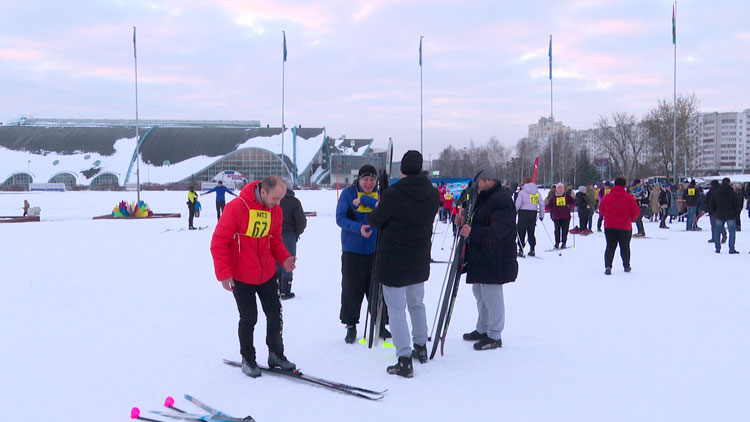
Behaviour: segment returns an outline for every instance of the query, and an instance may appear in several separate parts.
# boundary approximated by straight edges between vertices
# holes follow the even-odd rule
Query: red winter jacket
[[[619,186],[614,186],[609,194],[606,194],[602,199],[599,206],[599,212],[604,218],[604,227],[608,228],[624,230],[632,230],[632,224],[638,218],[640,211],[635,199],[631,194],[627,193],[623,187]]]
[[[276,262],[282,263],[291,255],[284,246],[281,233],[283,214],[281,207],[268,208],[256,196],[256,189],[261,182],[257,181],[245,186],[237,199],[227,204],[214,232],[210,247],[214,263],[216,278],[221,281],[230,277],[245,284],[260,285],[271,279],[277,271]]]

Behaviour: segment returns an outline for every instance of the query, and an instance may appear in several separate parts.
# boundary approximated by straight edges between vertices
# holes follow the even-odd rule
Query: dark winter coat
[[[377,207],[369,214],[368,219],[371,226],[376,227],[381,231],[378,242],[373,279],[379,281],[384,285],[392,287],[403,287],[423,282],[430,277],[431,238],[434,218],[441,204],[438,192],[427,177],[422,175],[414,175],[402,178],[384,191]]]
[[[509,191],[498,182],[490,190],[479,193],[476,203],[466,250],[467,272],[467,284],[503,284],[515,281],[518,273],[518,269],[515,240],[517,235],[516,220],[516,209]]]
[[[660,191],[658,198],[658,202],[660,206],[660,207],[666,205],[667,209],[671,206],[672,198],[672,194],[669,190],[665,189]]]
[[[709,209],[711,214],[715,219],[722,220],[733,220],[738,218],[742,209],[742,203],[738,196],[731,186],[722,184],[716,190],[711,196],[709,204]]]
[[[293,190],[287,189],[286,194],[281,200],[280,205],[283,211],[283,215],[282,234],[292,232],[298,237],[304,232],[307,222],[303,208],[300,201],[296,198]]]
[[[591,204],[589,203],[587,194],[582,192],[578,192],[575,197],[577,206],[579,211],[578,210],[579,213],[584,212],[589,212],[590,210],[589,206],[591,206]]]
[[[686,202],[686,206],[691,207],[693,206],[698,207],[700,200],[700,188],[693,185],[685,189],[683,193],[683,198]]]
[[[560,196],[555,195],[549,200],[550,213],[552,220],[571,219],[571,211],[577,201],[570,195],[567,191],[564,195]],[[565,205],[557,205],[558,198],[565,198]]]

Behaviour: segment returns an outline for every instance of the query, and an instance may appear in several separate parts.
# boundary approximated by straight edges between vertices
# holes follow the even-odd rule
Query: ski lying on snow
[[[388,390],[376,391],[363,388],[316,377],[302,373],[298,370],[288,371],[277,368],[261,366],[258,367],[264,372],[267,372],[306,382],[354,396],[369,400],[379,400],[383,398],[383,394]],[[236,367],[242,367],[240,362],[224,359],[222,363]]]
[[[250,422],[255,420],[251,417],[243,418],[238,418],[227,416],[223,416],[212,414],[203,415],[199,414],[182,413],[163,411],[157,411],[151,410],[150,413],[169,418],[182,420],[197,421],[224,422]]]
[[[222,417],[230,417],[230,416],[212,407],[207,405],[201,401],[188,394],[184,394],[184,398],[192,403],[198,407],[214,415]],[[254,420],[249,416],[242,420]]]
[[[561,251],[567,249],[572,249],[572,247],[567,247],[563,248],[559,248],[555,249],[556,248],[549,249],[545,249],[545,252],[550,252]]]

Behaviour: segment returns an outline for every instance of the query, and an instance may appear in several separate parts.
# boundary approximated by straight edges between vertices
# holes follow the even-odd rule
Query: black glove
[[[378,182],[380,191],[382,192],[389,187],[389,179],[390,179],[387,172],[383,171],[380,176]]]

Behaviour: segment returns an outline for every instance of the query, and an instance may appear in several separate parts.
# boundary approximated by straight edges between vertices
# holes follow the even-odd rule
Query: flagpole
[[[554,184],[555,177],[554,172],[554,149],[555,133],[554,124],[553,101],[553,90],[552,67],[552,35],[550,35],[549,52],[549,68],[550,90],[550,103],[551,133],[550,137],[551,153],[551,168],[550,172],[551,178],[551,184]]]
[[[136,28],[137,27],[133,26],[133,33],[134,55],[135,79],[135,118],[136,140],[136,159],[137,191],[137,204],[140,204],[140,173],[139,169],[140,155],[139,123],[138,110],[138,106],[137,63],[136,34]]]
[[[285,31],[282,31],[283,37],[283,50],[282,73],[282,120],[281,131],[282,137],[281,150],[282,172],[285,166],[284,155],[284,134],[285,130],[284,115],[285,86],[285,72],[286,52],[286,48]]]
[[[420,36],[420,49],[419,47],[420,57],[419,61],[420,67],[420,154],[423,154],[423,90],[422,67],[422,42],[423,36]]]
[[[677,114],[676,83],[676,0],[673,4],[673,34],[674,56],[674,80],[673,78],[674,86],[674,98],[673,128],[673,163],[674,183],[678,183],[676,165],[677,143]],[[687,178],[687,151],[686,149],[685,168],[685,173]]]

